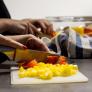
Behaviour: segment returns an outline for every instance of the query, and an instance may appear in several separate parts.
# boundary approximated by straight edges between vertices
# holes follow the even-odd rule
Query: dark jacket
[[[11,18],[11,17],[7,8],[6,5],[5,5],[3,0],[0,0],[0,18]],[[9,58],[0,52],[0,63],[2,63],[2,62],[7,60]],[[1,48],[0,47],[0,49],[1,49]]]
[[[3,0],[0,0],[0,18],[11,18],[11,17],[7,8],[6,5],[5,5]]]

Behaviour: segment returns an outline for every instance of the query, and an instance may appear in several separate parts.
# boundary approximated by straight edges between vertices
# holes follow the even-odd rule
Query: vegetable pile
[[[59,56],[61,57],[57,58],[54,56],[50,56],[47,58],[47,62],[46,63],[42,62],[37,62],[34,58],[34,60],[27,62],[29,63],[23,64],[21,65],[18,72],[18,76],[21,78],[29,77],[32,78],[37,78],[44,79],[45,80],[50,79],[54,77],[59,77],[57,76],[61,77],[59,76],[64,77],[71,76],[77,73],[78,69],[78,66],[77,65],[69,64],[68,65],[67,60],[64,56]],[[55,61],[58,60],[58,61],[56,64]],[[50,61],[51,59],[52,61],[53,62]]]

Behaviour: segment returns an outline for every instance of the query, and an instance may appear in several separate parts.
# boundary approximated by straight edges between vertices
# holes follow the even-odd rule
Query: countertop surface
[[[10,82],[10,71],[9,67],[10,67],[9,63],[0,65],[0,92],[92,92],[92,59],[80,59],[74,60],[74,59],[70,61],[72,62],[76,62],[78,64],[79,68],[79,69],[84,75],[88,77],[89,81],[85,83],[73,83],[57,84],[42,84],[26,85],[11,85]]]

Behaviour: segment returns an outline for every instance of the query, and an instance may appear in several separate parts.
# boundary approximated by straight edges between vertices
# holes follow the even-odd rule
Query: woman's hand
[[[47,51],[48,53],[49,50],[45,43],[43,41],[36,37],[30,34],[28,34],[26,35],[11,36],[6,36],[9,38],[13,40],[18,42],[19,43],[24,45],[22,48],[24,48],[24,46],[25,46],[30,49],[42,51]],[[21,46],[19,47],[21,48]],[[18,44],[17,43],[17,45],[18,45]],[[13,46],[14,46],[14,45],[13,44]],[[15,46],[16,46],[16,45],[15,44]]]
[[[2,31],[3,34],[10,35],[11,34],[12,35],[16,35],[14,34],[18,35],[31,34],[32,34],[36,36],[38,36],[42,34],[43,33],[44,34],[51,35],[51,34],[53,31],[53,26],[49,21],[42,19],[36,19],[38,20],[30,19],[19,20],[5,19],[0,19],[0,34]],[[40,32],[39,30],[40,28]]]
[[[30,49],[42,51],[47,51],[48,53],[49,50],[45,43],[41,40],[40,39],[35,37],[36,36],[31,36],[30,38],[30,34],[28,38],[26,41],[26,46]]]
[[[50,22],[50,21],[43,19],[31,19],[33,20],[28,19],[25,19],[21,21],[27,21],[29,24],[29,29],[31,27],[30,23],[31,24],[37,29],[40,28],[41,30],[40,31],[43,33],[48,35],[52,35],[51,34],[54,30],[53,31],[53,26]],[[39,31],[39,30],[36,31],[40,32]]]

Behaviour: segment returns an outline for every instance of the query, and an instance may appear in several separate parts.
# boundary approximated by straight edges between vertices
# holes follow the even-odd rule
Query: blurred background
[[[26,18],[42,18],[50,16],[92,16],[92,0],[4,0],[4,1],[7,6],[7,7],[9,10],[12,17],[13,18],[17,19]]]

